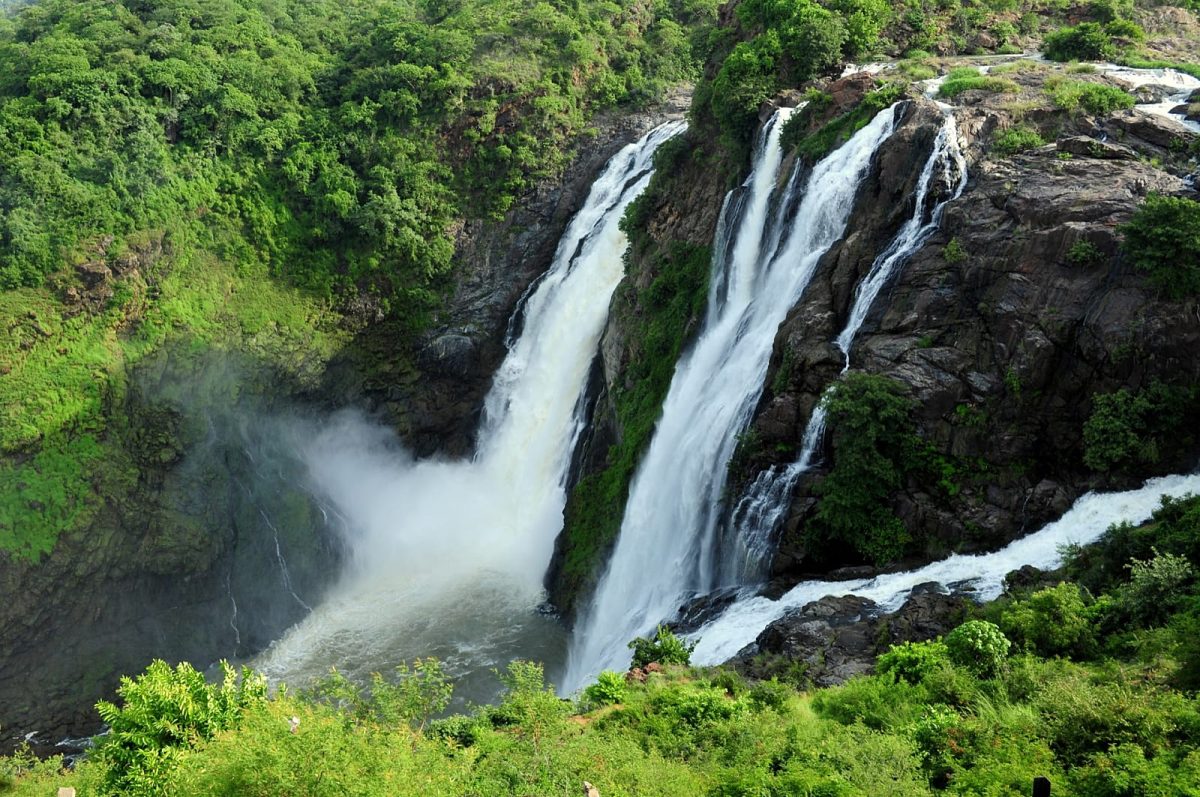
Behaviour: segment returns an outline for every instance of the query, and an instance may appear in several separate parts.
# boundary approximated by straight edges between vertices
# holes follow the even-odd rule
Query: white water
[[[871,268],[856,288],[854,300],[847,321],[835,343],[844,355],[843,375],[849,368],[851,347],[882,288],[891,280],[897,269],[919,250],[938,227],[946,204],[962,194],[968,179],[967,163],[961,149],[956,122],[952,113],[947,112],[918,181],[912,214],[885,249],[875,259]],[[774,551],[776,534],[790,507],[793,489],[798,479],[812,467],[825,430],[826,412],[822,401],[814,409],[802,439],[800,454],[794,462],[783,468],[770,468],[760,473],[739,501],[731,516],[734,539],[739,540],[742,552],[738,559],[744,583],[762,575]],[[927,213],[926,206],[932,188],[949,191]]]
[[[570,650],[564,688],[576,688],[601,669],[622,668],[630,660],[626,642],[674,614],[689,595],[713,588],[718,516],[729,459],[760,395],[775,335],[781,322],[805,289],[820,258],[844,233],[856,192],[878,147],[894,130],[894,107],[884,111],[812,170],[791,223],[771,224],[774,217],[786,218],[797,180],[791,180],[771,213],[772,202],[753,198],[737,221],[737,238],[729,264],[714,263],[715,275],[727,270],[728,294],[707,320],[693,348],[678,364],[652,441],[632,485],[617,545],[590,606],[578,621]],[[768,137],[757,156],[752,184],[765,191],[779,182],[762,174],[779,161],[777,132]]]
[[[1143,112],[1164,117],[1179,123],[1193,131],[1200,132],[1200,122],[1188,121],[1183,114],[1172,113],[1173,109],[1186,102],[1190,94],[1200,86],[1200,80],[1186,73],[1171,69],[1140,69],[1104,63],[1096,65],[1097,70],[1106,76],[1115,78],[1126,85],[1132,90],[1145,85],[1153,85],[1166,86],[1176,91],[1161,102],[1137,104],[1136,109]]]
[[[332,505],[347,525],[351,568],[333,595],[262,655],[256,665],[271,678],[304,681],[327,672],[330,665],[359,676],[417,656],[439,655],[452,673],[470,676],[518,656],[551,661],[562,656],[563,635],[555,622],[534,612],[542,597],[542,580],[561,527],[567,469],[583,421],[578,407],[607,314],[610,296],[622,277],[626,240],[617,225],[626,207],[648,184],[654,149],[684,128],[681,122],[660,127],[613,157],[561,240],[552,267],[525,301],[523,333],[514,341],[487,398],[477,453],[473,461],[415,461],[397,446],[390,433],[347,414],[322,427],[295,434],[316,491]]]
[[[1062,518],[996,552],[974,556],[956,555],[913,571],[879,576],[875,579],[842,582],[816,581],[802,582],[776,601],[760,597],[738,602],[692,636],[699,640],[692,660],[698,664],[714,664],[726,661],[755,639],[772,622],[788,613],[824,596],[858,595],[873,600],[888,612],[903,604],[913,586],[934,581],[944,585],[968,583],[979,600],[992,600],[1001,593],[1004,575],[1027,564],[1045,569],[1062,565],[1060,549],[1067,544],[1087,544],[1095,541],[1111,524],[1126,522],[1137,524],[1148,519],[1164,494],[1174,497],[1200,492],[1200,473],[1151,479],[1142,488],[1125,492],[1102,494],[1090,493],[1080,498]]]

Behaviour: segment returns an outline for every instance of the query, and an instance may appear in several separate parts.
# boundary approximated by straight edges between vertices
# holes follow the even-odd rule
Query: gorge
[[[3,428],[0,443],[0,727],[7,750],[29,741],[43,755],[101,730],[91,706],[154,658],[191,661],[215,679],[220,659],[250,665],[276,687],[320,684],[332,667],[360,686],[415,659],[435,657],[454,686],[454,712],[502,704],[514,694],[512,661],[536,660],[560,695],[581,701],[602,672],[630,670],[630,641],[666,625],[691,645],[694,665],[732,665],[766,684],[803,672],[820,687],[867,673],[886,648],[939,638],[967,617],[1086,572],[1083,547],[1168,522],[1157,514],[1200,492],[1200,323],[1188,258],[1157,251],[1185,237],[1182,219],[1140,231],[1152,212],[1196,208],[1198,78],[1127,51],[1067,64],[990,45],[911,55],[918,31],[909,17],[889,17],[897,50],[869,68],[850,67],[850,32],[818,68],[801,60],[783,4],[748,2],[681,10],[668,3],[596,11],[583,25],[565,10],[513,11],[509,43],[455,4],[354,12],[337,35],[308,35],[299,6],[271,24],[291,32],[252,50],[269,62],[275,47],[317,52],[308,78],[262,102],[252,136],[237,132],[234,92],[178,125],[173,110],[144,124],[166,153],[138,155],[161,195],[92,230],[79,217],[45,217],[46,252],[25,222],[35,210],[0,197]],[[93,15],[115,14],[151,54],[181,46],[172,29],[221,30],[199,10],[72,8],[48,4],[79,37]],[[819,635],[843,625],[874,636],[855,661],[822,670]],[[7,58],[28,52],[43,17],[27,10],[0,31]],[[0,88],[36,96],[51,80],[24,72]],[[240,185],[224,160],[241,145],[256,173]],[[1121,604],[1096,590],[1081,597],[1097,617]],[[321,108],[307,128],[283,110],[289,101]],[[1168,18],[1149,47],[1178,56]],[[452,723],[442,728],[455,754],[472,746]],[[494,53],[536,51],[518,70]],[[892,621],[913,605],[937,616]],[[36,168],[5,166],[32,186]],[[687,39],[675,18],[711,35]],[[62,109],[51,92],[40,125]],[[138,95],[161,105],[175,88]]]

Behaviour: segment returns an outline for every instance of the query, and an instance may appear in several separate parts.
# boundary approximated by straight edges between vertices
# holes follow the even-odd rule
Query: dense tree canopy
[[[322,292],[353,285],[413,311],[422,307],[451,258],[450,222],[463,214],[501,212],[536,179],[560,167],[565,140],[583,128],[588,113],[606,105],[645,100],[662,84],[687,77],[695,65],[684,26],[713,15],[713,0],[658,0],[628,8],[609,2],[525,4],[508,0],[345,0],[45,0],[0,23],[0,288],[36,284],[97,237],[172,226],[200,220],[212,246],[225,258],[268,262],[276,272]]]

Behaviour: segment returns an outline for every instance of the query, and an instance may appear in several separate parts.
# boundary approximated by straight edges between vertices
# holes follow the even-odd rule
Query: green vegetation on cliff
[[[715,14],[710,0],[655,0],[626,9],[599,2],[558,5],[496,0],[456,3],[378,0],[257,2],[253,0],[45,0],[0,19],[0,319],[0,548],[31,559],[49,552],[60,534],[85,527],[104,503],[119,504],[138,481],[139,451],[125,406],[140,363],[169,345],[177,362],[211,349],[230,352],[305,388],[313,387],[324,364],[348,342],[361,317],[386,314],[401,332],[397,358],[450,283],[455,229],[464,216],[495,216],[565,164],[571,140],[587,133],[590,115],[609,106],[644,102],[697,70],[691,39]]]

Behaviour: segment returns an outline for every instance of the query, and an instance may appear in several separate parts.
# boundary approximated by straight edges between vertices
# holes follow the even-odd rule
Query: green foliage
[[[792,149],[812,163],[819,161],[848,140],[856,132],[866,125],[880,112],[904,98],[907,89],[903,82],[891,82],[867,93],[857,106],[820,126],[816,126],[816,120],[824,110],[823,104],[812,102],[788,121],[781,133],[781,145],[785,151]]]
[[[990,622],[979,620],[971,620],[956,628],[946,636],[945,642],[950,659],[955,664],[966,668],[982,677],[993,677],[999,673],[1008,655],[1011,643],[998,626]]]
[[[336,707],[348,720],[358,723],[375,722],[392,725],[407,723],[415,726],[418,731],[423,730],[433,717],[447,708],[454,688],[439,661],[432,658],[414,660],[413,665],[401,664],[395,668],[395,680],[389,681],[379,673],[373,673],[368,689],[364,690],[335,670],[304,694],[310,700]]]
[[[977,69],[970,67],[962,67],[951,70],[946,80],[939,89],[939,96],[952,99],[967,91],[978,90],[991,93],[1012,92],[1019,91],[1019,87],[1012,81],[1006,78],[983,75]]]
[[[596,682],[585,687],[583,694],[586,704],[590,706],[606,706],[620,703],[624,698],[626,690],[625,680],[622,674],[609,670],[605,670],[598,675]]]
[[[1056,78],[1050,78],[1044,83],[1047,93],[1058,107],[1068,111],[1075,111],[1081,108],[1093,114],[1100,115],[1109,114],[1116,110],[1132,108],[1135,102],[1133,96],[1118,87],[1102,83]]]
[[[968,256],[957,237],[953,237],[942,249],[942,257],[948,264],[956,264],[964,262]]]
[[[1093,397],[1093,409],[1083,428],[1084,448],[1084,463],[1093,470],[1103,472],[1122,472],[1156,464],[1165,458],[1172,460],[1176,451],[1186,451],[1194,437],[1194,422],[1200,415],[1200,387],[1169,385],[1154,381],[1144,389],[1134,392],[1124,388],[1109,394],[1098,394]]]
[[[1151,194],[1138,209],[1131,220],[1120,228],[1124,236],[1122,247],[1139,271],[1146,273],[1151,281],[1171,299],[1179,300],[1200,294],[1200,203],[1184,197],[1169,197]]]
[[[696,643],[686,644],[665,626],[659,624],[653,637],[649,638],[638,637],[628,643],[628,647],[634,651],[632,661],[632,667],[643,667],[653,662],[665,665],[688,665]]]
[[[1042,46],[1042,52],[1048,59],[1063,62],[1079,60],[1111,60],[1117,57],[1118,49],[1102,25],[1094,22],[1085,22],[1073,27],[1065,27],[1045,36]]]
[[[625,383],[611,394],[621,432],[620,441],[609,449],[606,469],[582,478],[572,492],[565,514],[563,537],[565,555],[558,581],[564,585],[565,600],[559,601],[566,609],[593,581],[601,561],[618,534],[629,487],[641,457],[650,440],[691,323],[701,313],[706,302],[712,249],[675,243],[665,251],[646,256],[654,261],[648,271],[654,275],[650,285],[638,294],[642,312],[625,317],[630,340],[639,344],[625,372]],[[631,205],[623,225],[635,247],[646,245],[640,225],[631,224],[640,210],[650,206],[658,190],[668,190],[670,170],[660,170],[641,200]],[[632,287],[624,283],[613,302],[618,307]]]
[[[912,684],[919,684],[926,676],[949,662],[949,653],[945,643],[939,639],[925,642],[905,642],[891,647],[878,657],[875,669],[880,676],[890,676],[897,681],[903,680]]]
[[[1117,608],[1141,627],[1148,627],[1163,624],[1186,604],[1190,588],[1194,586],[1197,572],[1186,556],[1170,553],[1161,553],[1152,547],[1153,557],[1145,560],[1134,558],[1128,564],[1130,575],[1129,583],[1118,590],[1116,594]]]
[[[1043,656],[1068,656],[1085,659],[1097,651],[1097,604],[1086,602],[1084,594],[1077,585],[1065,582],[1036,592],[1027,599],[1013,602],[1004,609],[1000,622],[1000,629],[1019,646]]]
[[[757,113],[761,104],[778,90],[779,83],[777,62],[783,52],[778,36],[768,33],[749,41],[738,43],[723,63],[712,85],[712,112],[726,134],[738,140],[748,139],[757,123]]]
[[[1068,251],[1066,257],[1068,263],[1074,266],[1081,267],[1093,266],[1099,263],[1103,258],[1101,251],[1090,241],[1081,239],[1075,242]]]
[[[814,520],[806,531],[810,545],[816,550],[831,545],[845,545],[876,564],[892,561],[903,553],[911,539],[909,532],[888,506],[888,499],[903,483],[905,476],[916,467],[920,447],[911,416],[913,402],[904,395],[902,386],[890,379],[871,374],[853,373],[831,387],[822,399],[833,449],[832,468],[816,489],[820,497]]]
[[[152,4],[49,0],[16,16],[13,32],[0,41],[0,138],[10,143],[0,151],[0,170],[17,177],[0,190],[0,286],[38,285],[66,256],[104,233],[120,236],[176,220],[201,218],[204,227],[230,234],[226,258],[269,263],[275,273],[321,292],[362,289],[383,296],[401,316],[426,310],[452,257],[451,222],[461,213],[500,213],[535,181],[561,167],[567,137],[583,129],[587,112],[609,104],[647,99],[662,85],[694,75],[696,63],[683,27],[712,18],[712,4],[659,2],[637,17],[625,17],[596,2],[567,9],[495,0],[430,8],[375,0],[351,4],[289,0],[267,6],[236,0],[173,0]]]
[[[1037,130],[1026,125],[1018,125],[1006,129],[997,136],[993,145],[994,149],[1001,154],[1007,156],[1044,146],[1046,142]]]
[[[220,685],[208,684],[202,674],[185,662],[173,669],[165,662],[156,659],[137,679],[122,678],[118,693],[122,702],[120,706],[104,701],[97,704],[97,711],[110,730],[89,757],[101,772],[100,793],[119,795],[167,795],[162,785],[183,750],[213,738],[217,733],[236,727],[244,712],[263,704],[266,699],[266,685],[262,677],[245,667],[240,676],[225,662],[221,663],[223,679]]]

